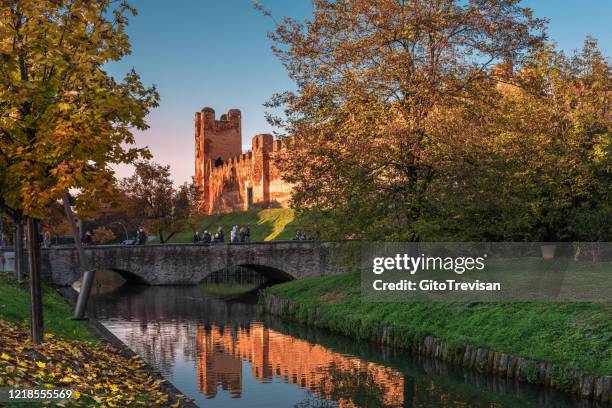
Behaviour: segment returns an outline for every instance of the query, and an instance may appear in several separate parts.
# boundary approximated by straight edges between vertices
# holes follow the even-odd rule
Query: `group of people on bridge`
[[[148,237],[143,226],[139,226],[136,233],[136,237],[133,240],[127,239],[122,242],[122,244],[127,245],[144,245],[147,243]],[[90,246],[94,244],[94,240],[91,231],[86,231],[82,239],[82,244],[85,246]],[[46,245],[45,243],[45,247],[49,247]]]
[[[193,243],[202,244],[207,244],[222,243],[226,242],[223,227],[219,226],[214,234],[211,234],[208,230],[204,230],[202,234],[198,231],[195,232],[192,239]],[[246,243],[251,242],[250,230],[248,226],[239,227],[238,225],[234,225],[231,229],[229,243]],[[138,227],[135,239],[131,240],[131,239],[123,241],[123,244],[128,245],[145,245],[149,239],[144,228],[141,226]],[[306,236],[303,230],[297,230],[295,235],[291,240],[313,240],[313,238]],[[87,231],[82,240],[83,245],[88,246],[93,245],[93,237],[91,232]]]
[[[193,236],[193,243],[209,244],[210,243],[225,243],[225,237],[222,226],[219,226],[216,233],[213,235],[206,229],[201,235],[197,230]],[[248,226],[244,226],[239,228],[238,225],[234,225],[230,232],[230,243],[246,243],[250,242],[250,230]]]
[[[148,242],[148,237],[144,228],[145,227],[139,226],[137,230],[136,236],[134,240],[128,240],[123,242],[124,244],[131,245],[144,245]]]

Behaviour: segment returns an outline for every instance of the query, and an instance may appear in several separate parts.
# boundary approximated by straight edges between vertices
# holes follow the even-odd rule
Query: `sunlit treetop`
[[[150,109],[157,106],[159,97],[155,87],[145,88],[136,72],[129,72],[120,83],[105,72],[104,65],[111,61],[116,61],[130,53],[129,41],[125,31],[129,16],[135,15],[136,11],[125,2],[104,0],[94,1],[66,0],[44,1],[4,1],[0,7],[0,170],[3,195],[7,205],[37,217],[42,216],[47,205],[70,189],[78,191],[77,206],[93,209],[101,198],[113,190],[114,176],[109,164],[131,162],[139,157],[149,155],[147,150],[134,147],[133,129],[144,129],[148,127],[145,119]]]

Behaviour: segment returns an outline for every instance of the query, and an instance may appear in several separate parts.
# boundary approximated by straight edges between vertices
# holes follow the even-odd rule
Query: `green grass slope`
[[[233,225],[244,226],[249,226],[252,241],[285,240],[291,240],[295,235],[300,226],[299,222],[296,220],[294,210],[287,208],[274,208],[270,209],[254,210],[202,216],[196,222],[196,229],[201,234],[205,229],[214,234],[219,226],[223,228],[226,240],[229,240],[230,231]],[[192,242],[193,234],[195,232],[190,229],[176,233],[168,242]]]
[[[342,275],[302,279],[274,286],[268,289],[277,295],[302,304],[309,310],[320,307],[320,325],[350,336],[359,337],[361,329],[377,322],[396,328],[405,336],[407,345],[416,337],[420,338],[430,335],[449,340],[453,344],[470,344],[534,359],[538,359],[598,374],[612,375],[612,305],[604,303],[458,303],[368,303],[360,301],[360,273],[351,273]]]

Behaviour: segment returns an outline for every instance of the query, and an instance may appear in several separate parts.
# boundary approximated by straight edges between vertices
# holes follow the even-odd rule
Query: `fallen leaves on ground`
[[[28,331],[21,326],[0,320],[0,387],[39,387],[72,389],[75,393],[70,401],[66,401],[66,406],[89,406],[93,405],[109,407],[145,406],[181,406],[177,404],[171,405],[169,396],[160,389],[164,380],[155,379],[145,368],[145,364],[140,357],[126,358],[110,345],[95,345],[64,340],[49,334],[45,334],[45,342],[40,345],[35,345],[29,341]]]

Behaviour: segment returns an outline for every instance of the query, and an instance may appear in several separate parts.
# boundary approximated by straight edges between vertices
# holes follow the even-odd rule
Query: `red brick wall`
[[[291,186],[282,180],[280,172],[274,163],[274,154],[282,149],[282,141],[274,141],[272,136],[268,134],[257,135],[252,140],[252,151],[243,154],[241,147],[241,115],[239,110],[233,109],[216,121],[214,110],[205,108],[195,114],[195,178],[202,191],[201,204],[201,212],[209,214],[245,210],[249,207],[247,201],[247,187],[252,189],[253,207],[260,208],[287,206],[291,195]],[[218,157],[224,161],[221,166],[215,166]]]

